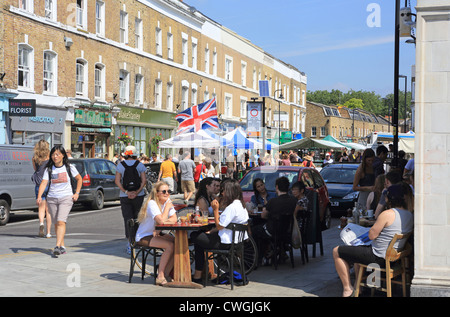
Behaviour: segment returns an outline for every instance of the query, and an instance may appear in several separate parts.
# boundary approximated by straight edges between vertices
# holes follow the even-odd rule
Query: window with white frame
[[[87,61],[81,58],[80,58],[76,60],[76,95],[79,96],[87,97],[87,77],[88,79],[87,72]]]
[[[162,30],[158,27],[156,27],[155,32],[155,39],[156,51],[156,55],[162,56]]]
[[[193,38],[192,39],[192,67],[193,69],[197,69],[197,39]]]
[[[182,41],[182,64],[185,66],[189,65],[188,64],[188,43],[187,39],[183,38]]]
[[[312,128],[311,126],[311,137],[316,137],[317,135],[317,129],[314,125]]]
[[[181,103],[181,110],[186,110],[188,107],[188,99],[189,87],[184,85],[182,86]]]
[[[326,128],[327,127],[323,126],[322,125],[320,135],[321,137],[325,137],[326,135]]]
[[[139,105],[143,104],[143,99],[144,93],[143,95],[144,90],[143,87],[144,79],[142,75],[140,74],[136,74],[135,77],[135,87],[134,101],[135,105]]]
[[[240,104],[240,117],[245,119],[246,117],[247,119],[247,100],[242,98],[241,97]]]
[[[53,94],[57,93],[56,89],[57,79],[56,81],[57,67],[57,62],[56,55],[54,52],[48,51],[44,51],[43,72],[43,91],[47,93]]]
[[[246,82],[247,74],[246,75],[247,69],[247,63],[243,61],[241,61],[241,82],[242,86],[246,86]]]
[[[142,20],[138,18],[135,18],[135,31],[134,29],[135,35],[135,46],[137,49],[142,50],[143,48],[143,28],[142,24],[143,24]]]
[[[123,103],[129,102],[129,73],[125,70],[120,70],[119,75],[119,100],[122,104]]]
[[[224,111],[224,115],[227,117],[232,117],[232,95],[230,94],[225,93]]]
[[[54,21],[56,21],[56,0],[45,0],[45,10],[44,15],[45,13],[45,18]]]
[[[156,79],[155,82],[155,108],[157,109],[161,109],[162,107],[162,82],[160,79]]]
[[[77,27],[85,29],[87,28],[87,0],[77,0],[76,7],[76,23]]]
[[[205,102],[209,100],[210,98],[209,99],[210,94],[208,90],[208,87],[206,87],[204,93],[203,101]]]
[[[96,19],[96,34],[101,36],[105,36],[105,5],[103,1],[96,1],[96,9],[95,13]]]
[[[173,34],[169,32],[168,34],[167,32],[167,58],[173,60]]]
[[[128,13],[123,11],[120,11],[120,43],[128,43]]]
[[[197,86],[193,84],[192,85],[192,89],[191,104],[192,106],[197,105]]]
[[[33,89],[33,84],[34,62],[34,51],[32,47],[26,44],[19,44],[18,61],[18,88]]]
[[[256,90],[257,88],[257,72],[255,67],[253,70],[252,85],[253,89]]]
[[[209,73],[210,67],[210,54],[209,49],[207,46],[205,49],[205,64],[204,71],[207,73]]]
[[[103,64],[97,63],[96,65],[95,63],[94,76],[94,96],[96,99],[104,101],[105,99],[105,68]]]
[[[225,79],[229,81],[232,81],[233,79],[233,61],[232,57],[226,56],[225,59]]]
[[[217,53],[215,50],[213,53],[213,75],[216,76],[217,76]]]
[[[170,82],[168,82],[167,85],[167,92],[166,105],[166,109],[170,111],[173,111],[173,84]]]
[[[29,12],[33,13],[34,9],[33,7],[34,1],[32,0],[19,0],[19,8]]]

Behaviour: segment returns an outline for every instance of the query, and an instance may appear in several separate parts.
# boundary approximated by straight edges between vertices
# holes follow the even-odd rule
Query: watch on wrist
[[[125,194],[128,194],[128,190],[125,190]]]

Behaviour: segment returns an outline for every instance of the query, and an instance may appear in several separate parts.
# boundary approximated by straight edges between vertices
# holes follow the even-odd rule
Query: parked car
[[[331,220],[331,215],[329,207],[329,198],[327,186],[318,171],[312,168],[297,166],[265,166],[261,167],[256,167],[247,172],[240,181],[245,203],[250,202],[251,197],[254,193],[253,188],[253,180],[257,178],[263,179],[267,191],[275,192],[275,182],[277,178],[284,176],[288,178],[291,185],[298,181],[302,181],[308,189],[315,190],[318,194],[319,200],[320,220],[321,218],[323,228],[330,228]]]
[[[327,186],[330,198],[331,211],[334,213],[343,213],[345,214],[348,208],[352,208],[358,199],[359,193],[358,191],[353,191],[353,182],[355,174],[359,164],[347,163],[333,163],[335,164],[330,164],[324,167],[320,172]]]
[[[37,209],[35,191],[35,185],[31,178],[34,172],[32,161],[34,151],[32,146],[14,145],[0,145],[0,226],[6,225],[10,218],[10,214],[20,210]]]
[[[97,158],[93,158],[91,159],[71,159],[69,163],[75,165],[82,178],[82,186],[78,201],[78,202],[86,205],[90,205],[93,209],[102,209],[105,201],[112,201],[119,200],[120,191],[118,187],[115,183],[116,165],[109,160]]]

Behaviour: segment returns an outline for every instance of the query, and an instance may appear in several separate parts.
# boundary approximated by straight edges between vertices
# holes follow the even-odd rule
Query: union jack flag
[[[191,107],[179,113],[175,118],[179,122],[179,126],[176,135],[189,132],[197,132],[202,129],[211,128],[219,128],[217,113],[216,99],[214,98],[205,102]]]

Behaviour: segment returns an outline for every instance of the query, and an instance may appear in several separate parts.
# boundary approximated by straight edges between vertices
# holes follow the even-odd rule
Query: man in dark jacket
[[[388,153],[388,149],[383,145],[378,146],[378,147],[376,151],[376,155],[377,155],[374,159],[373,164],[373,168],[375,176],[375,179],[378,175],[385,174],[384,163],[386,160]]]

